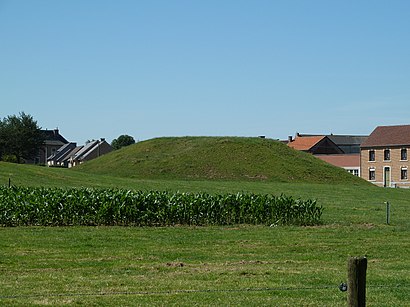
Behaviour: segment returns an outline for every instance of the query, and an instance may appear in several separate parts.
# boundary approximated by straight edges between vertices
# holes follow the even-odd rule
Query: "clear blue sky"
[[[0,0],[0,118],[23,111],[33,116],[42,128],[58,128],[68,140],[83,143],[87,140],[103,137],[110,141],[122,134],[130,134],[138,141],[163,136],[207,135],[230,136],[265,136],[283,139],[298,132],[305,133],[367,134],[379,125],[410,124],[410,1],[318,0],[295,1],[189,0],[110,1],[94,0]]]

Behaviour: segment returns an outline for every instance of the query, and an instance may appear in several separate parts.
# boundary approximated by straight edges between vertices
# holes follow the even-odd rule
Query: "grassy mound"
[[[74,169],[91,174],[100,174],[121,177],[140,179],[224,180],[242,180],[280,182],[338,183],[366,183],[361,179],[353,176],[341,169],[330,165],[309,154],[297,151],[288,147],[284,144],[270,139],[231,137],[169,137],[147,140],[124,148],[83,164]]]

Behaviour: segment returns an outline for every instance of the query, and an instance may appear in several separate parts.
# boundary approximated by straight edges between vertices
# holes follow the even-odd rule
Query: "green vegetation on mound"
[[[169,137],[149,140],[132,145],[106,155],[75,168],[77,171],[121,177],[141,179],[221,180],[240,180],[286,182],[334,183],[365,183],[365,181],[351,175],[339,168],[330,165],[309,154],[297,151],[280,142],[268,139],[233,137]]]

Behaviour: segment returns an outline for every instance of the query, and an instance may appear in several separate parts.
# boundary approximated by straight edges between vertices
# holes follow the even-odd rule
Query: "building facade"
[[[68,141],[60,134],[58,129],[53,130],[40,130],[44,137],[44,142],[39,149],[37,156],[33,159],[29,159],[25,160],[25,163],[30,164],[34,164],[47,165],[47,158],[55,154],[60,147],[68,143]]]
[[[361,177],[378,186],[387,187],[399,187],[410,188],[410,182],[408,176],[409,163],[408,156],[410,152],[410,125],[402,125],[398,126],[380,126],[376,128],[365,142],[361,146],[360,162],[361,164]]]

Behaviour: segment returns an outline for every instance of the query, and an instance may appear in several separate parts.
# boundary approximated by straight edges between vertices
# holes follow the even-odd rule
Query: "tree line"
[[[31,115],[22,112],[17,115],[11,115],[6,117],[0,121],[0,157],[2,161],[20,163],[25,160],[34,159],[38,154],[39,149],[44,142],[45,136],[41,129]]]

